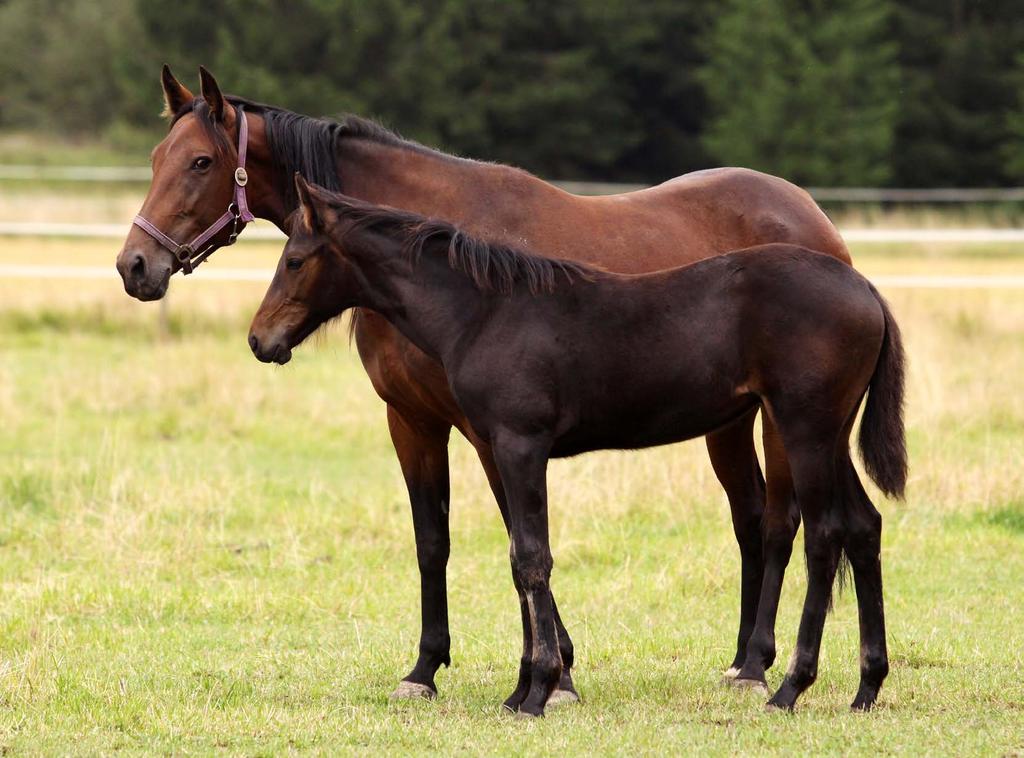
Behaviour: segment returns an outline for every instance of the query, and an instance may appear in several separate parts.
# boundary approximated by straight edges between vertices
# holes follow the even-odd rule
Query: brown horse
[[[351,116],[338,121],[311,118],[222,94],[213,76],[201,69],[202,94],[197,98],[164,67],[162,81],[170,127],[167,136],[153,151],[153,180],[140,215],[174,240],[192,240],[214,225],[236,198],[240,113],[244,113],[249,127],[246,162],[248,203],[253,214],[283,228],[285,218],[296,206],[292,173],[354,197],[447,220],[490,242],[525,246],[546,255],[587,262],[618,272],[652,272],[762,243],[788,242],[816,249],[849,264],[848,252],[835,228],[806,193],[783,179],[732,167],[691,173],[644,191],[606,197],[576,197],[515,168],[452,157],[405,140],[368,121]],[[434,696],[436,670],[451,659],[445,574],[449,550],[449,481],[447,442],[453,425],[475,446],[507,527],[508,513],[491,447],[474,431],[453,401],[443,369],[379,316],[363,310],[354,321],[356,345],[376,392],[386,402],[388,423],[410,496],[421,580],[422,624],[418,662],[394,694]],[[784,568],[799,521],[780,439],[768,421],[764,424],[767,488],[755,452],[752,436],[756,408],[706,437],[712,465],[727,494],[742,561],[740,622],[735,655],[727,675],[735,677],[747,659],[747,647],[756,621],[762,630],[748,674],[760,682],[775,656],[773,633],[777,599],[760,602],[764,559],[771,553]],[[146,229],[134,225],[116,262],[127,292],[142,300],[160,299],[182,262]],[[564,668],[562,689],[572,698],[572,644],[555,611]],[[226,244],[236,227],[230,224],[209,239],[212,245]],[[766,497],[772,506],[764,518]]]
[[[605,448],[634,449],[679,441],[723,429],[760,406],[772,420],[784,442],[788,467],[806,529],[808,588],[795,653],[785,680],[768,704],[788,710],[815,679],[823,625],[842,550],[850,557],[857,588],[861,635],[861,683],[852,707],[868,710],[888,672],[880,568],[881,517],[864,492],[850,457],[849,438],[860,403],[867,393],[859,445],[868,470],[883,491],[902,496],[907,473],[903,419],[903,352],[899,331],[884,301],[867,280],[835,259],[795,246],[778,244],[733,253],[675,269],[643,275],[611,274],[574,262],[544,258],[474,239],[445,222],[358,202],[308,185],[296,176],[301,205],[275,275],[250,330],[249,344],[260,361],[288,363],[292,349],[325,322],[353,306],[372,309],[445,369],[455,399],[476,434],[491,447],[506,496],[514,581],[526,601],[527,621],[518,686],[504,705],[527,715],[541,715],[563,672],[549,579],[552,567],[548,530],[546,476],[547,460]]]

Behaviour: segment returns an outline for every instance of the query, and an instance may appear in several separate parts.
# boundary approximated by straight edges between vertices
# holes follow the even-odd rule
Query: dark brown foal
[[[546,461],[602,448],[637,448],[670,443],[723,429],[762,407],[781,438],[788,480],[805,523],[809,584],[795,652],[785,680],[769,703],[788,710],[815,678],[823,624],[840,555],[845,548],[855,573],[862,630],[862,682],[853,707],[870,709],[887,670],[879,556],[881,519],[862,489],[850,459],[849,436],[859,406],[867,394],[859,444],[868,472],[885,492],[901,495],[907,477],[902,413],[903,357],[899,331],[886,305],[871,284],[845,264],[806,249],[784,245],[740,251],[681,268],[639,276],[616,275],[564,260],[545,259],[468,237],[449,224],[356,201],[311,187],[296,177],[301,206],[276,274],[250,330],[250,347],[261,361],[287,363],[295,346],[327,320],[354,306],[372,309],[443,366],[454,398],[475,433],[490,446],[506,500],[512,569],[524,616],[524,649],[518,684],[504,705],[526,715],[540,715],[566,669],[549,582],[552,567],[547,518]],[[752,636],[772,623],[783,575],[771,558],[761,597],[767,611]],[[791,531],[779,544],[787,560]]]

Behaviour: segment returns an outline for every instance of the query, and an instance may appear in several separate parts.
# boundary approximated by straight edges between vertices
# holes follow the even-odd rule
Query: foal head
[[[289,236],[272,281],[250,327],[249,345],[259,361],[285,364],[290,360],[291,350],[324,323],[353,305],[351,291],[353,284],[349,272],[349,266],[329,232],[338,222],[338,213],[316,196],[317,191],[296,174],[295,179],[299,208],[290,217]]]

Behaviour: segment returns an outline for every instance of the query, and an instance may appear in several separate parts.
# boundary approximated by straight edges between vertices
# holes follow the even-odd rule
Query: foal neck
[[[356,229],[345,233],[342,245],[347,263],[354,269],[352,280],[357,284],[353,300],[356,307],[367,308],[381,315],[422,351],[443,363],[468,326],[479,322],[487,311],[491,293],[481,291],[466,274],[452,269],[443,250],[426,249],[414,260],[403,250],[402,243],[371,230]]]

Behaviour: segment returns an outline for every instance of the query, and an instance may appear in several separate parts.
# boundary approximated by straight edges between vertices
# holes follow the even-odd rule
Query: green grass
[[[892,671],[875,712],[858,716],[847,711],[857,684],[858,633],[853,592],[842,595],[825,628],[820,678],[791,716],[764,712],[762,699],[721,687],[718,675],[731,658],[738,599],[738,561],[727,508],[699,441],[641,453],[601,453],[552,464],[550,479],[556,596],[577,649],[576,679],[584,701],[529,724],[508,718],[497,707],[514,684],[521,635],[503,528],[471,449],[453,441],[452,557],[449,566],[453,667],[438,674],[438,701],[392,704],[386,696],[414,662],[418,631],[418,580],[407,500],[378,401],[340,327],[300,350],[287,368],[265,367],[251,358],[243,336],[263,287],[205,283],[199,278],[174,284],[170,300],[171,336],[159,338],[155,306],[130,302],[114,283],[0,281],[0,753],[271,754],[290,752],[412,754],[844,754],[867,753],[1016,755],[1024,751],[1024,500],[1024,401],[1015,378],[1024,375],[1024,302],[1018,292],[889,292],[910,353],[908,428],[913,472],[906,503],[877,501],[886,519],[883,551]],[[805,583],[802,553],[796,552],[788,574],[778,628],[779,662],[768,676],[777,685],[792,647]],[[117,247],[88,242],[66,253],[110,261]],[[247,264],[272,252],[254,246],[212,265]],[[890,270],[886,259],[856,252],[865,270]],[[21,261],[24,242],[5,244],[0,259]],[[49,260],[64,255],[53,241],[39,244]],[[927,261],[928,271],[943,272],[943,261]]]

